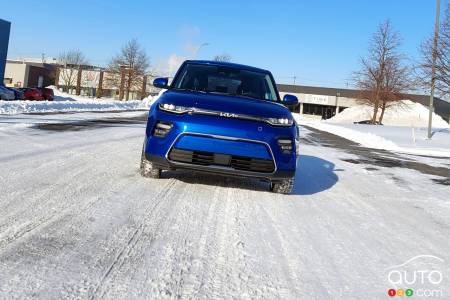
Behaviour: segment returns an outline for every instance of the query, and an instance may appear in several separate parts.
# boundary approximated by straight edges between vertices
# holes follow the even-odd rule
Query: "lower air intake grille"
[[[259,159],[246,157],[236,156],[232,156],[231,163],[231,167],[238,170],[244,170],[249,171],[266,173],[270,173],[274,171],[274,165],[272,161],[272,160]]]
[[[209,165],[214,164],[214,155],[213,153],[197,151],[193,151],[178,149],[175,148],[170,152],[169,159],[173,161],[176,161],[196,164],[203,165]]]
[[[272,160],[254,158],[232,155],[217,154],[209,152],[185,150],[174,148],[169,152],[169,158],[171,161],[187,163],[198,165],[210,166],[211,165],[230,167],[236,170],[248,171],[262,173],[270,173],[274,171],[274,164]]]

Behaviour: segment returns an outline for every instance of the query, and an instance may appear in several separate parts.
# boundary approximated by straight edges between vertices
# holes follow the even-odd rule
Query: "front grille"
[[[271,160],[247,157],[242,156],[219,154],[210,152],[186,150],[174,148],[169,152],[169,158],[171,161],[187,163],[198,165],[211,166],[223,166],[237,170],[265,173],[270,173],[274,171],[274,162]]]
[[[231,163],[231,167],[238,170],[243,170],[257,172],[268,173],[273,172],[274,168],[274,165],[272,160],[259,159],[246,157],[236,156],[232,156]]]
[[[174,148],[170,153],[169,155],[169,159],[173,161],[176,161],[196,164],[203,165],[209,165],[214,164],[214,155],[213,153],[198,151],[193,151],[178,149]]]

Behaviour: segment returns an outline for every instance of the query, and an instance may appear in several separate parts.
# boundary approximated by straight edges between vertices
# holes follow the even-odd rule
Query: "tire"
[[[147,160],[145,157],[144,149],[143,148],[141,156],[140,169],[141,174],[143,177],[150,178],[159,179],[161,176],[161,169],[154,167],[153,163]]]
[[[289,194],[292,192],[294,185],[294,178],[290,178],[284,180],[275,182],[271,182],[271,191],[281,194]]]

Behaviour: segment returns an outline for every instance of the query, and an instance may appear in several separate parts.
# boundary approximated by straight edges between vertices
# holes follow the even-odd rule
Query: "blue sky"
[[[381,21],[389,18],[403,38],[402,51],[413,59],[418,57],[417,47],[432,31],[434,22],[435,0],[349,0],[243,1],[202,1],[198,0],[182,1],[139,1],[135,0],[121,1],[80,0],[64,1],[43,0],[39,1],[26,0],[16,1],[0,0],[0,17],[12,22],[9,52],[9,58],[26,57],[40,57],[42,52],[48,57],[55,57],[62,51],[75,48],[81,49],[93,64],[105,65],[127,40],[137,38],[146,50],[158,72],[165,70],[173,71],[181,60],[195,56],[200,59],[211,59],[215,54],[228,53],[235,62],[257,66],[271,70],[278,82],[291,83],[295,74],[297,84],[346,87],[352,71],[358,68],[359,57],[366,54],[367,45],[371,35]],[[196,49],[203,43],[210,43],[197,52]],[[441,7],[445,7],[450,0],[442,0]]]

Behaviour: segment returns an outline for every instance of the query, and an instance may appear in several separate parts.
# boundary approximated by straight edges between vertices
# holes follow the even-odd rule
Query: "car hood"
[[[199,109],[208,110],[227,113],[248,115],[256,117],[273,118],[292,118],[289,110],[284,106],[279,103],[243,97],[199,92],[168,90],[159,97],[158,103],[162,104],[166,103],[180,106],[191,107]]]

